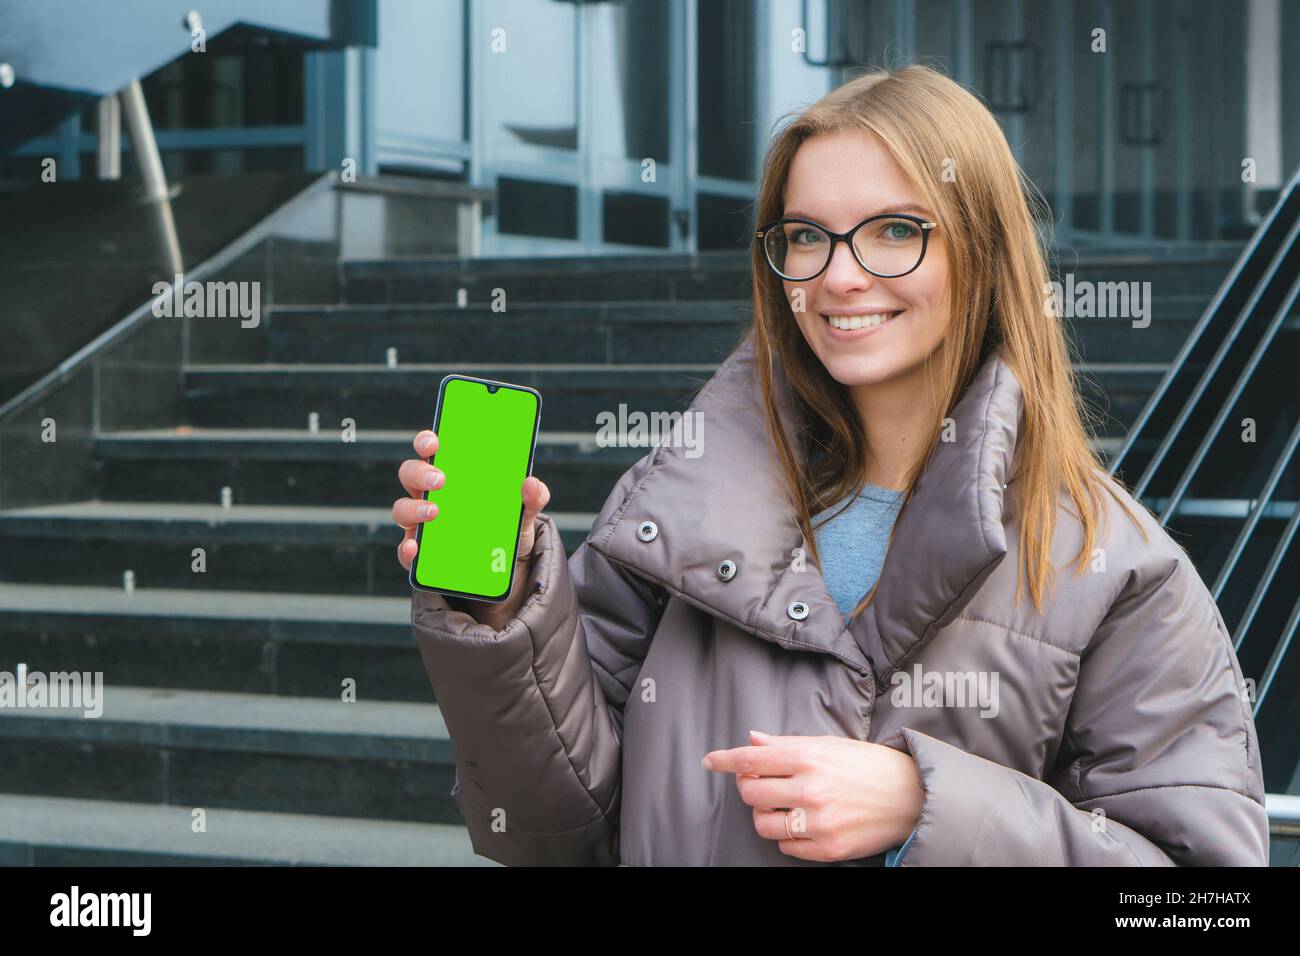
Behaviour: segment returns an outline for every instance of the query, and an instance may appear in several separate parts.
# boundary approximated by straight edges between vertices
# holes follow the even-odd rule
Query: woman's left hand
[[[710,752],[704,759],[705,769],[734,773],[742,801],[753,807],[754,825],[759,836],[777,841],[782,852],[798,858],[826,862],[855,859],[876,855],[901,845],[915,828],[925,799],[916,763],[909,753],[871,742],[836,736],[774,736],[750,731],[754,745]]]

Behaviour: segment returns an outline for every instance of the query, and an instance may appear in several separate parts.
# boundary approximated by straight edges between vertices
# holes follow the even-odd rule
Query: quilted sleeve
[[[475,853],[509,865],[615,865],[619,862],[618,841],[623,707],[663,610],[661,590],[612,563],[583,542],[568,559],[554,518],[538,515],[523,604],[517,616],[498,631],[451,607],[441,594],[412,589],[412,624],[423,662],[450,735],[457,773],[451,793],[465,818]],[[623,474],[596,520],[597,528],[622,502],[648,466],[649,455]]]
[[[1185,555],[1180,552],[1154,570],[1134,571],[1085,650],[1060,756],[1048,781],[1040,780],[911,729],[903,729],[907,746],[918,765],[925,796],[918,824],[897,865],[1265,866],[1268,862],[1268,823],[1258,742],[1239,664],[1216,605]]]

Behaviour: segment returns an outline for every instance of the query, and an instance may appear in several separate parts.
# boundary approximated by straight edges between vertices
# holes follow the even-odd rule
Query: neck
[[[937,414],[937,397],[921,368],[903,377],[884,382],[850,387],[850,393],[866,432],[868,453],[866,481],[893,490],[902,490],[908,473],[924,452],[922,445]]]

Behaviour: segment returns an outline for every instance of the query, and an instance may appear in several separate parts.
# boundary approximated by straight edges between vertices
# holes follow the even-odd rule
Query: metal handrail
[[[1283,531],[1266,568],[1258,584],[1237,625],[1234,640],[1234,648],[1239,650],[1273,582],[1300,525],[1300,507],[1296,507]],[[1281,458],[1277,469],[1285,468],[1289,462],[1290,458]]]
[[[1285,835],[1300,835],[1300,795],[1265,793],[1266,812],[1269,818],[1270,832]]]
[[[1128,431],[1122,444],[1108,464],[1108,474],[1114,476],[1125,459],[1135,445],[1156,409],[1160,405],[1176,377],[1207,328],[1216,321],[1219,313],[1232,290],[1247,269],[1253,267],[1260,249],[1287,205],[1288,199],[1300,189],[1300,168],[1298,168],[1281,192],[1277,201],[1251,237],[1244,250],[1233,265],[1211,301],[1171,362],[1169,368]]]
[[[1184,495],[1197,474],[1228,417],[1251,380],[1266,352],[1289,317],[1300,294],[1300,276],[1297,276],[1283,302],[1261,336],[1248,360],[1210,425],[1206,430],[1193,456],[1169,496],[1161,521],[1164,525],[1176,510]],[[1300,219],[1290,235],[1293,239],[1300,234]],[[1236,342],[1225,342],[1225,346],[1231,347]],[[1258,291],[1262,291],[1266,284],[1262,283]]]
[[[1217,601],[1221,593],[1257,526],[1271,506],[1273,497],[1300,443],[1300,421],[1297,421],[1259,496],[1253,503],[1244,523],[1211,588],[1212,597]],[[1292,523],[1300,512],[1300,508],[1295,508],[1291,516]],[[1270,582],[1267,578],[1260,586],[1265,586]]]
[[[1140,499],[1191,416],[1234,345],[1243,328],[1249,321],[1268,288],[1272,278],[1300,235],[1300,215],[1291,226],[1287,239],[1281,244],[1256,283],[1247,302],[1242,308],[1200,376],[1193,391],[1185,401],[1176,418],[1161,441],[1142,475],[1132,487],[1134,496]],[[1180,352],[1165,377],[1171,380],[1185,368],[1185,355]]]
[[[1192,497],[1184,500],[1177,512],[1179,517],[1247,520],[1253,514],[1258,502],[1257,498],[1222,498]],[[1289,519],[1297,506],[1297,501],[1279,500],[1260,507],[1261,518]],[[1162,512],[1166,498],[1153,497],[1145,500],[1152,512]]]
[[[60,363],[57,367],[28,386],[0,406],[0,422],[20,408],[43,397],[62,383],[69,374],[88,361],[107,346],[131,331],[140,323],[152,317],[152,309],[159,296],[153,296]],[[185,273],[186,280],[197,280],[213,274],[229,265],[273,233],[276,228],[305,205],[316,200],[321,192],[331,190],[338,173],[331,171],[309,184],[228,245]],[[161,297],[173,295],[170,287]]]
[[[1267,694],[1288,651],[1295,635],[1300,626],[1300,596],[1294,604],[1279,640],[1257,686],[1257,696],[1253,712],[1257,717]]]

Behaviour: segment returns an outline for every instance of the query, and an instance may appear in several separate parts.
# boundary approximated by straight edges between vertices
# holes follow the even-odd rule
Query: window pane
[[[749,181],[755,177],[754,137],[756,126],[754,95],[755,81],[754,72],[754,10],[749,0],[716,0],[698,5],[698,110],[699,120],[698,165],[701,175]]]
[[[748,249],[752,209],[752,200],[700,193],[697,198],[698,236],[698,248],[702,250],[711,249]]]
[[[602,4],[591,9],[594,19],[593,67],[595,76],[602,78],[591,91],[596,101],[597,128],[594,133],[600,158],[634,159],[652,158],[661,163],[669,159],[668,109],[669,97],[668,5],[660,0],[630,0],[622,4]]]
[[[499,209],[498,218],[498,231],[503,233],[572,239],[577,239],[577,191],[573,186],[503,177],[497,179]]]
[[[634,193],[621,193],[606,191],[603,196],[603,240],[609,242],[665,248],[669,245],[669,203],[666,199]]]
[[[551,0],[483,0],[485,36],[469,38],[482,58],[488,148],[506,148],[524,143],[568,150],[577,149],[577,108],[575,71],[577,63],[577,6],[569,3],[556,3]]]

